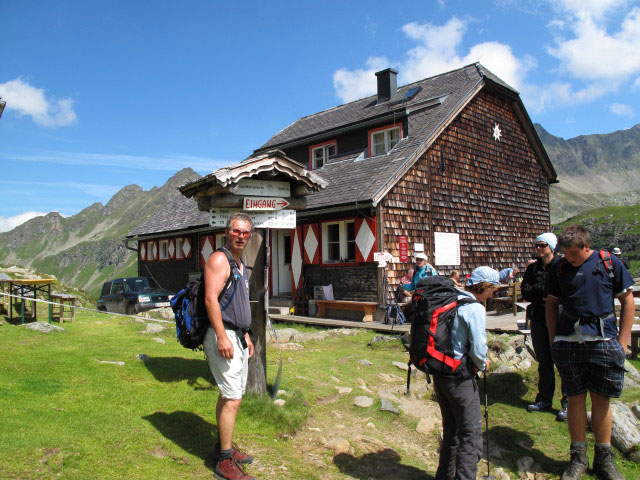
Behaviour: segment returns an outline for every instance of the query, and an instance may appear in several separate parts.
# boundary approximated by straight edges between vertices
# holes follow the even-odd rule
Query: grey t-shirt
[[[237,264],[233,272],[235,280],[231,282],[223,294],[219,302],[223,321],[228,325],[232,325],[238,328],[245,329],[249,329],[251,325],[251,314],[249,298],[249,278],[246,266],[243,263],[241,272]],[[228,307],[224,308],[228,303]]]

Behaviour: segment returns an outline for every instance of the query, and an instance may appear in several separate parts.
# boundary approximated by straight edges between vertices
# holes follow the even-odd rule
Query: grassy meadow
[[[64,332],[41,333],[2,322],[0,336],[0,479],[212,479],[211,455],[216,433],[214,408],[217,396],[202,353],[186,350],[176,342],[172,325],[159,334],[144,334],[145,324],[123,317],[79,311],[74,324],[63,323]],[[399,340],[367,345],[375,333],[363,331],[355,335],[330,337],[304,343],[301,350],[283,350],[282,407],[274,405],[268,396],[246,396],[236,423],[236,442],[257,457],[247,470],[258,479],[384,479],[432,479],[437,465],[438,430],[417,434],[418,417],[381,411],[378,390],[385,388],[401,396],[406,374],[391,363],[407,359]],[[489,375],[490,443],[501,453],[495,464],[517,479],[517,459],[529,455],[543,468],[547,478],[558,478],[567,459],[568,437],[566,424],[555,422],[553,413],[529,414],[523,408],[535,397],[535,367],[527,372]],[[337,455],[324,444],[336,436],[348,439],[352,449]],[[278,349],[268,346],[268,384],[273,381],[277,370]],[[423,377],[412,380],[412,391],[427,402],[430,396]],[[618,458],[627,479],[640,477],[639,466]],[[375,405],[366,409],[352,405],[357,395],[372,396]],[[640,400],[638,390],[625,392],[625,400]],[[484,460],[478,468],[481,475],[487,474]],[[148,355],[146,363],[137,359],[138,353]],[[368,359],[373,365],[359,364],[361,359]],[[297,326],[298,330],[317,331]]]

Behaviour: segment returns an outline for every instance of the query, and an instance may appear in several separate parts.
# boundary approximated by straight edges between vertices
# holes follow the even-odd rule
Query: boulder
[[[64,331],[64,328],[50,324],[46,322],[36,321],[38,322],[33,322],[21,325],[27,329],[44,333],[49,333],[53,331]]]
[[[167,328],[162,325],[155,323],[146,323],[146,327],[144,331],[141,332],[144,334],[156,334],[161,332],[165,330]]]
[[[612,444],[633,461],[640,462],[640,452],[637,451],[640,446],[640,423],[632,411],[628,406],[617,400],[611,401],[612,420]]]
[[[396,414],[400,414],[400,412],[396,406],[389,400],[386,398],[380,397],[381,407],[381,411],[386,411],[391,412]]]
[[[369,397],[365,396],[356,396],[354,400],[354,405],[357,406],[365,408],[370,407],[373,405],[373,399]]]

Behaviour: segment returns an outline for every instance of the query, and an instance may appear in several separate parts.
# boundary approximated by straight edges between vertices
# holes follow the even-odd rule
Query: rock
[[[638,420],[629,407],[617,400],[611,401],[612,420],[612,445],[625,454],[634,452],[640,444],[640,425]]]
[[[358,361],[359,364],[367,366],[372,365],[373,365],[373,363],[365,359],[363,359]]]
[[[398,401],[398,397],[392,392],[388,390],[380,390],[378,393],[380,397],[388,400],[396,402]]]
[[[163,308],[159,308],[156,310],[160,315],[163,319],[171,320],[170,319],[175,319],[175,315],[173,311],[170,307],[161,307]]]
[[[498,468],[493,468],[491,471],[494,476],[497,480],[511,480],[511,477],[500,467],[496,467]]]
[[[405,371],[406,373],[409,369],[408,364],[403,362],[393,361],[392,364],[394,366],[401,370]],[[412,367],[411,372],[411,377],[415,377],[419,371],[418,369]]]
[[[368,346],[372,346],[373,344],[382,342],[391,341],[397,341],[399,338],[399,336],[390,336],[380,335],[376,335],[368,342]]]
[[[380,397],[381,405],[381,411],[388,411],[396,414],[400,414],[400,412],[397,407],[395,407],[391,401],[385,398]]]
[[[398,408],[405,414],[417,418],[437,419],[440,420],[440,415],[441,415],[439,407],[437,403],[430,401],[426,401],[411,397],[404,397],[399,400]]]
[[[113,361],[103,360],[95,359],[100,363],[107,364],[111,364],[120,366],[124,366],[125,364],[125,362],[121,361]]]
[[[345,454],[349,453],[350,446],[349,442],[344,438],[340,437],[336,437],[329,440],[325,443],[325,447],[326,447],[334,451],[334,455]]]
[[[405,379],[396,375],[390,374],[379,373],[378,376],[384,381],[388,383],[392,383],[403,382]]]
[[[364,407],[371,407],[373,404],[373,399],[369,397],[365,396],[356,396],[354,400],[354,404],[355,406]]]
[[[535,464],[535,462],[533,458],[529,456],[524,456],[517,460],[517,469],[519,473],[525,473],[530,472]]]
[[[640,388],[640,372],[627,360],[625,360],[625,364],[624,366],[626,370],[624,377],[624,389],[636,388]]]
[[[640,420],[640,405],[638,404],[634,404],[631,408],[631,409],[634,414],[636,418],[636,419]]]
[[[281,343],[279,347],[283,350],[303,350],[304,348],[301,344],[292,342],[289,342],[285,343]]]
[[[152,340],[158,343],[162,344],[166,344],[166,341],[163,339],[159,337],[152,337]]]
[[[360,435],[353,438],[352,441],[355,447],[366,454],[375,453],[385,450],[387,446],[377,439],[369,436]]]
[[[364,426],[371,429],[375,429],[376,427],[375,423],[369,422]]]
[[[146,363],[149,359],[149,357],[145,354],[140,353],[136,355],[136,357],[138,360]]]
[[[165,330],[166,328],[162,325],[154,323],[147,323],[144,331],[141,332],[144,334],[156,334],[161,332]]]
[[[360,333],[360,329],[343,328],[339,328],[335,329],[332,329],[328,332],[332,335],[337,335],[350,336],[357,335]]]
[[[294,335],[300,332],[292,328],[284,328],[286,329],[282,329],[276,330],[277,337],[279,342],[281,343],[285,343],[289,342]],[[275,342],[275,338],[273,341]]]
[[[340,395],[348,394],[352,392],[353,389],[349,387],[343,387],[335,386],[335,387]]]
[[[47,323],[47,322],[38,321],[36,322],[27,323],[22,325],[27,329],[35,331],[38,331],[42,333],[49,333],[53,331],[64,331],[64,328]]]
[[[429,418],[421,418],[418,423],[416,427],[416,432],[420,433],[424,435],[431,435],[434,429],[441,428],[442,424],[440,418],[434,417]]]
[[[333,375],[330,379],[334,382],[336,383],[340,383],[341,381],[340,379],[334,376]]]
[[[279,389],[276,396],[278,397],[283,396],[288,396],[288,392],[286,390],[280,389]]]
[[[281,407],[285,405],[286,401],[283,399],[277,399],[273,402],[274,404],[275,405]]]

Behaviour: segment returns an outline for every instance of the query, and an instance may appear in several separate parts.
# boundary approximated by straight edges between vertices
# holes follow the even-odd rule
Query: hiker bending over
[[[208,329],[203,344],[207,363],[219,389],[219,395],[216,408],[216,416],[219,433],[215,453],[217,460],[215,471],[217,478],[232,480],[249,480],[253,478],[246,474],[239,464],[252,462],[253,457],[233,448],[232,440],[237,413],[246,389],[249,358],[253,355],[253,345],[248,332],[251,324],[248,282],[248,273],[240,257],[249,241],[253,225],[250,217],[244,214],[234,214],[229,218],[225,232],[225,247],[232,255],[234,262],[230,261],[223,251],[216,251],[208,259],[205,266],[205,304],[211,325]]]
[[[452,376],[434,375],[434,388],[442,415],[443,429],[443,438],[438,467],[435,480],[476,480],[477,462],[481,459],[482,442],[480,396],[475,376],[476,370],[486,371],[490,365],[486,357],[487,351],[485,326],[486,322],[486,312],[482,303],[493,295],[495,286],[499,284],[499,273],[486,265],[475,269],[467,279],[464,291],[460,290],[458,301],[469,297],[477,302],[460,305],[452,325],[451,343],[455,359],[467,359],[460,366],[463,370],[461,375]]]
[[[560,374],[568,400],[568,423],[571,440],[569,464],[562,476],[562,480],[578,480],[588,468],[588,459],[586,451],[586,398],[588,390],[591,400],[591,425],[595,438],[594,473],[601,479],[624,479],[617,469],[611,445],[612,415],[610,408],[610,398],[619,398],[623,389],[625,352],[629,341],[634,315],[634,301],[631,290],[634,282],[619,259],[603,250],[595,251],[590,248],[590,234],[580,225],[570,225],[558,236],[558,245],[565,255],[549,272],[547,279],[546,317],[554,362]],[[618,298],[621,304],[620,327],[618,331],[613,298]],[[558,305],[562,305],[562,313],[558,314]]]
[[[534,403],[527,406],[527,410],[531,412],[538,412],[545,411],[551,408],[555,389],[555,370],[551,353],[551,348],[545,315],[546,283],[548,272],[559,261],[559,257],[553,253],[557,243],[556,235],[551,232],[547,232],[538,236],[535,241],[535,249],[538,256],[536,261],[528,266],[525,272],[521,287],[523,299],[531,303],[527,307],[526,315],[530,326],[531,337],[536,359],[538,363],[538,392]],[[561,401],[561,410],[557,413],[556,420],[563,421],[567,419],[567,397],[563,394]]]

